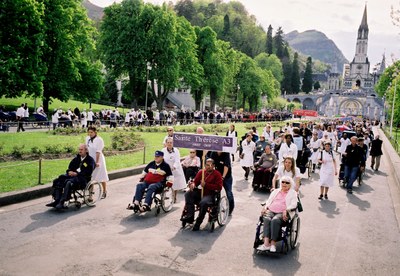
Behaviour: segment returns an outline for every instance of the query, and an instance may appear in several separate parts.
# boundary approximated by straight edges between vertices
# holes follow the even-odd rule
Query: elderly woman
[[[189,181],[190,178],[194,179],[194,178],[201,167],[201,165],[202,165],[199,157],[197,156],[196,155],[196,150],[192,149],[190,149],[189,156],[186,157],[181,163],[184,173],[186,181],[186,182]]]
[[[270,189],[273,168],[275,167],[277,163],[277,158],[272,152],[270,143],[265,146],[265,151],[261,156],[259,160],[255,165],[256,169],[254,172],[254,176],[252,186],[254,190],[262,186],[266,186]]]
[[[265,251],[276,252],[276,243],[279,238],[282,224],[290,219],[294,214],[295,210],[297,207],[297,192],[290,187],[294,184],[293,179],[287,176],[281,177],[281,188],[277,189],[273,191],[263,207],[261,211],[261,215],[263,215],[264,225],[264,243],[257,248],[257,250]]]
[[[293,180],[295,184],[291,186],[293,190],[294,188],[297,192],[298,191],[300,186],[300,172],[299,168],[296,167],[295,161],[293,157],[287,156],[289,157],[284,158],[283,165],[280,165],[276,172],[272,181],[272,186],[271,190],[274,190],[275,188],[276,181],[285,176],[288,176],[293,179]]]

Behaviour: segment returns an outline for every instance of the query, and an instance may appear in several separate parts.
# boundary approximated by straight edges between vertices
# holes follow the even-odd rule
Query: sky
[[[308,30],[315,30],[323,32],[328,38],[332,39],[348,60],[350,61],[354,58],[355,52],[357,33],[363,14],[365,5],[367,4],[367,14],[369,30],[368,55],[371,65],[371,69],[376,64],[382,60],[382,56],[385,52],[386,58],[386,62],[389,66],[395,60],[400,59],[400,26],[394,26],[390,15],[392,6],[396,9],[400,9],[400,0],[371,0],[367,1],[361,0],[236,0],[243,3],[249,13],[255,15],[259,24],[263,26],[265,30],[271,24],[275,31],[280,25],[284,32],[288,33],[294,30],[301,32]],[[89,0],[95,4],[103,7],[113,3],[113,0]],[[160,4],[164,2],[163,0],[144,0],[156,4]],[[224,0],[225,3],[230,0]]]

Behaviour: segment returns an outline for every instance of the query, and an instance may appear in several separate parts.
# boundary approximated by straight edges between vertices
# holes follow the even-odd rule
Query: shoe
[[[101,195],[101,199],[105,199],[107,195],[107,192],[103,192],[102,197]]]
[[[138,207],[140,212],[144,212],[151,211],[151,209],[148,205],[144,204],[143,206],[139,207]]]
[[[248,179],[248,177],[245,177],[246,182]]]
[[[89,202],[93,202],[94,201],[92,197],[91,196],[86,200]]]
[[[276,246],[275,245],[271,245],[270,250],[270,252],[276,252]]]
[[[319,200],[323,199],[323,195],[321,193],[320,196],[318,198]]]
[[[324,197],[327,201],[328,198],[328,195],[326,193]]]
[[[259,246],[258,245],[257,250],[262,251],[269,251],[271,247],[272,246],[267,246],[264,244],[263,244]]]
[[[47,207],[57,207],[55,206],[59,203],[56,201],[54,201],[45,205]]]
[[[63,203],[62,201],[58,203],[55,207],[57,210],[66,209],[68,209],[68,207],[64,206],[64,201]]]
[[[374,166],[371,165],[371,169],[374,170]]]
[[[192,231],[199,231],[200,229],[200,225],[196,223],[196,225],[195,223],[192,229]]]
[[[352,192],[353,194],[352,189],[347,189],[347,192],[350,194],[352,194]]]
[[[183,216],[181,219],[181,221],[185,222],[189,224],[193,224],[194,220],[194,216]]]

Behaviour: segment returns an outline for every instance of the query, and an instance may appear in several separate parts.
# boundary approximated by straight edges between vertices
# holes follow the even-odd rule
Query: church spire
[[[365,7],[363,15],[360,26],[359,25],[358,34],[358,39],[368,39],[368,34],[369,30],[367,20],[367,5],[365,5]]]

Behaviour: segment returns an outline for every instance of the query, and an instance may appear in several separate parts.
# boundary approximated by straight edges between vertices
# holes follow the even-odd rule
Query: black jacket
[[[82,160],[81,161],[81,156],[78,154],[70,163],[68,168],[66,172],[68,173],[70,171],[77,172],[78,174],[77,176],[79,180],[85,183],[89,182],[91,180],[91,176],[93,171],[95,167],[95,163],[94,159],[90,156],[88,155]]]
[[[373,156],[379,156],[383,155],[382,148],[382,140],[378,139],[374,139],[376,140],[372,140],[371,145],[370,155]]]

